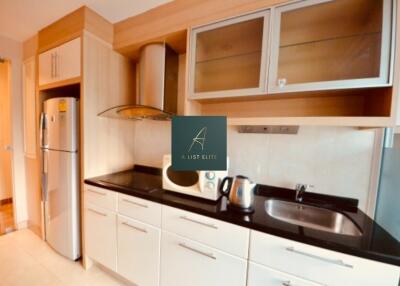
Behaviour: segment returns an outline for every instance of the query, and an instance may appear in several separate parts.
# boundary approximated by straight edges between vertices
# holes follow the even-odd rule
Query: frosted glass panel
[[[254,19],[234,24],[201,32],[197,34],[196,45],[195,72],[195,92],[206,92],[252,88],[258,88],[260,84],[260,73],[262,52],[262,48],[264,17]]]
[[[278,79],[286,79],[287,84],[291,84],[379,77],[380,73],[380,65],[382,29],[383,0],[339,0],[283,12],[281,16],[281,23],[278,70]]]
[[[380,182],[376,214],[376,221],[398,240],[400,240],[400,134],[397,134],[394,138],[393,147],[384,149],[382,165]]]

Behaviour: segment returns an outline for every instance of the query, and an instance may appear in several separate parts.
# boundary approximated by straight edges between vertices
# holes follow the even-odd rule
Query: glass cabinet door
[[[193,29],[191,35],[191,45],[189,86],[191,98],[211,98],[246,95],[258,94],[266,92],[266,63],[267,55],[266,51],[267,47],[269,20],[269,11],[263,11],[231,19]]]
[[[380,86],[389,85],[391,22],[391,0],[310,0],[284,6],[278,7],[274,17],[274,25],[269,82],[269,92],[277,92],[298,91]]]

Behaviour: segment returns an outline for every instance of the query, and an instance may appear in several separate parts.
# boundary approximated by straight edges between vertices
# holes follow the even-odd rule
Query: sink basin
[[[306,205],[300,203],[283,201],[284,200],[272,199],[265,200],[265,209],[268,215],[276,219],[292,224],[338,234],[353,236],[361,236],[362,233],[358,226],[349,218],[343,214],[338,212],[323,208]]]

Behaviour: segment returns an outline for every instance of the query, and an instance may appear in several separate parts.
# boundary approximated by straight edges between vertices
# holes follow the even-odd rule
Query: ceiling
[[[109,21],[114,23],[134,15],[139,14],[145,11],[160,5],[172,1],[170,0],[0,0],[0,35],[18,41],[23,41],[34,35],[36,32],[69,13],[84,5],[85,5],[97,12]]]

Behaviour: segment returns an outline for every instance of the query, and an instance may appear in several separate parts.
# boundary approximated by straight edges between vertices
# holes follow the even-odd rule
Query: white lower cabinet
[[[159,272],[160,250],[160,246],[161,230],[144,223],[118,215],[117,233],[118,241],[117,245],[118,253],[117,251],[118,257],[117,262],[119,274],[135,284],[142,286],[155,286],[159,285]]]
[[[113,212],[90,203],[85,203],[85,249],[86,255],[101,264],[114,271],[116,271],[117,261],[116,262],[117,254],[117,240],[116,221],[117,223],[116,213]]]
[[[86,185],[85,190],[84,217],[85,255],[119,274],[136,285],[143,286],[217,286],[225,285],[234,286],[339,286],[349,285],[376,286],[399,286],[400,268],[395,266],[349,255],[317,247],[237,226],[189,212],[165,206],[144,200],[115,193],[106,189]]]
[[[283,272],[277,271],[267,267],[251,262],[249,264],[248,281],[247,286],[308,286],[322,286],[323,284],[314,283],[314,282],[306,280],[300,278]]]
[[[171,232],[220,250],[239,257],[247,259],[249,246],[249,229],[229,223],[228,223],[190,212],[171,207],[163,206],[162,221],[163,230]]]
[[[236,286],[246,286],[247,260],[242,259],[237,257],[182,237],[168,232],[162,231],[161,258],[161,286],[219,286],[223,285]],[[230,239],[228,238],[221,238],[222,239]]]
[[[258,263],[270,268],[312,281],[331,286],[355,285],[366,286],[398,286],[400,273],[400,268],[392,265],[365,259],[297,242],[256,231],[251,231],[250,240],[250,253],[249,257],[250,261]]]

